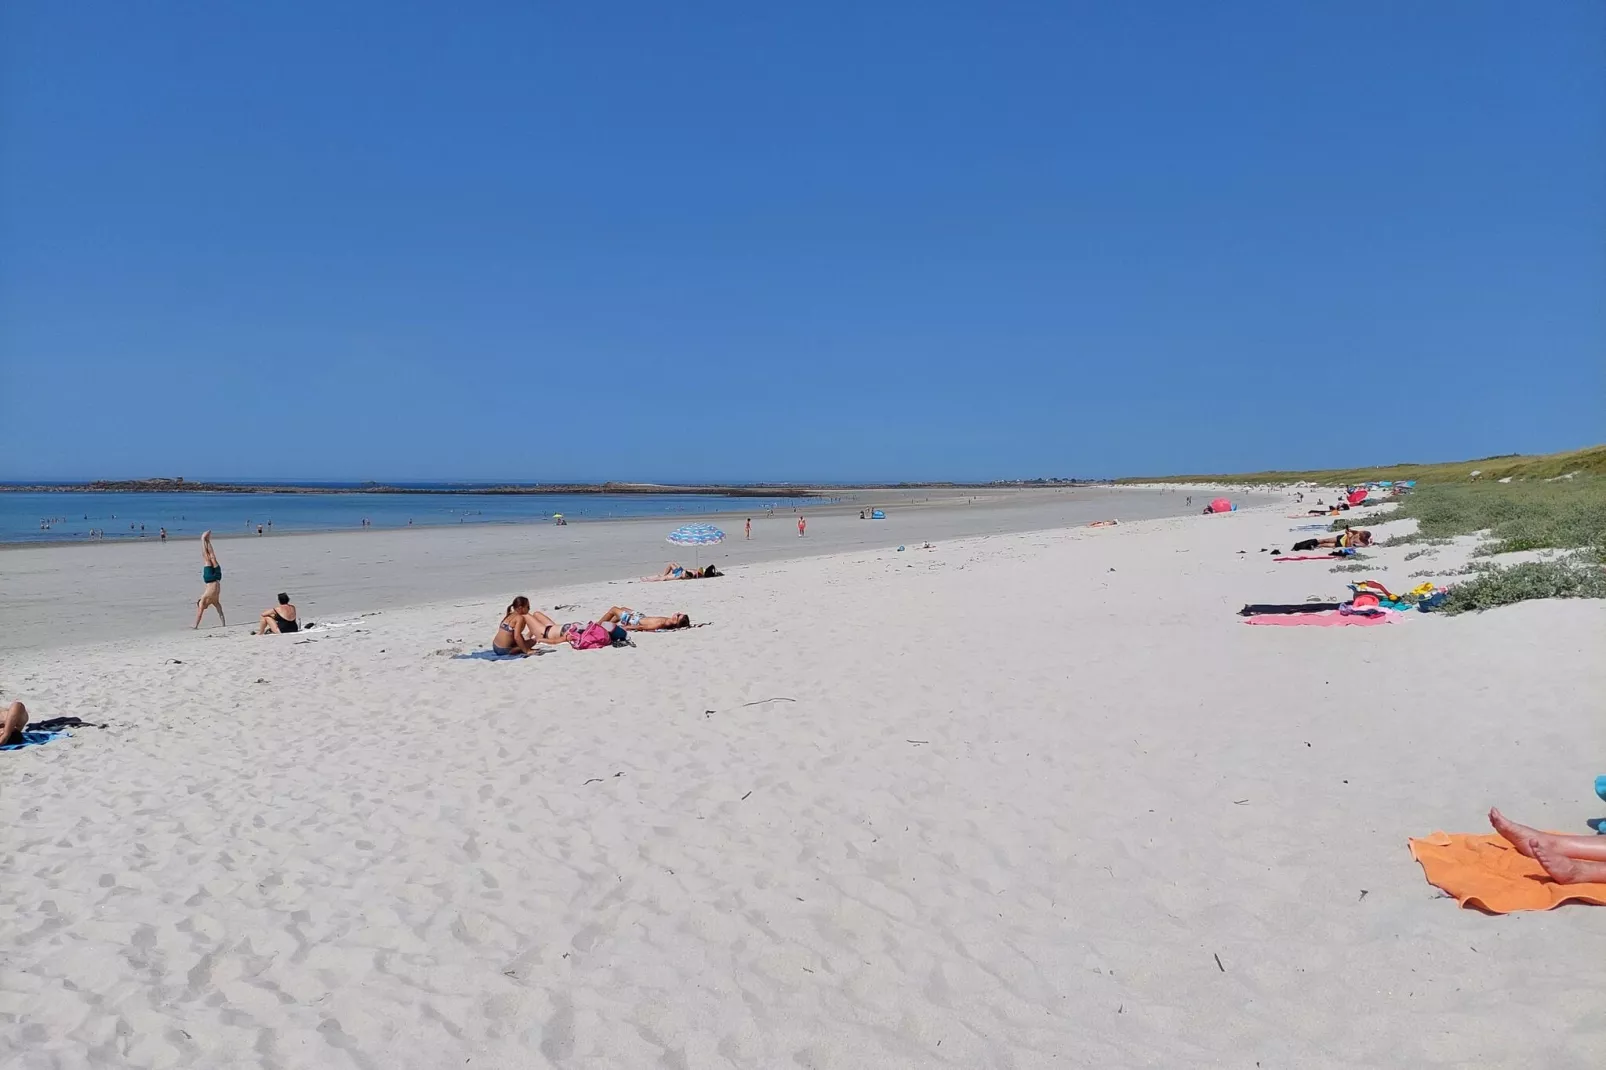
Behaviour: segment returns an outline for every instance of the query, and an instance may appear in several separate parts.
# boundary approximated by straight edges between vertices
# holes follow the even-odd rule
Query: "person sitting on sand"
[[[1494,829],[1521,854],[1537,861],[1557,884],[1606,883],[1606,837],[1556,834],[1541,831],[1509,820],[1496,809],[1491,809],[1489,819]]]
[[[28,722],[28,712],[22,701],[13,701],[9,705],[0,721],[0,746],[22,743],[24,730]]]
[[[221,624],[227,626],[220,600],[222,570],[211,544],[211,530],[206,530],[202,535],[203,567],[202,578],[205,585],[202,596],[197,600],[197,612],[192,630],[198,629],[206,607],[211,606],[216,609]]]
[[[1293,545],[1293,550],[1297,552],[1322,548],[1334,548],[1363,547],[1372,545],[1372,532],[1362,529],[1346,529],[1335,536],[1304,540]]]
[[[687,628],[691,626],[689,616],[681,612],[667,616],[650,616],[626,607],[614,606],[598,619],[598,624],[616,624],[628,631],[652,632]]]
[[[556,626],[546,615],[531,608],[529,601],[526,596],[517,596],[507,608],[493,638],[492,649],[494,653],[508,656],[529,654],[533,652],[533,645]]]
[[[688,579],[715,578],[723,575],[713,565],[688,569],[675,562],[670,562],[661,573],[654,576],[643,577],[643,581],[684,580]]]
[[[263,612],[259,619],[259,629],[255,634],[277,634],[294,633],[299,631],[298,613],[295,606],[291,603],[287,593],[278,593],[277,598],[277,606]]]

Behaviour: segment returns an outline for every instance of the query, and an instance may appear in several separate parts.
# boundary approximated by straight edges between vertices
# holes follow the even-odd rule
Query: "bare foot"
[[[1489,813],[1489,821],[1496,831],[1520,853],[1531,858],[1536,857],[1530,845],[1535,842],[1548,842],[1550,838],[1547,834],[1532,828],[1509,820],[1496,808],[1492,808]]]
[[[1539,862],[1555,882],[1562,884],[1582,883],[1601,878],[1602,873],[1596,871],[1606,871],[1606,864],[1583,862],[1569,857],[1536,840],[1530,843],[1533,857]]]

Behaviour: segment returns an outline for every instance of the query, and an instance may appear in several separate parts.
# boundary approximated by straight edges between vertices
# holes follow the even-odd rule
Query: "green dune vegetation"
[[[1417,519],[1417,531],[1390,539],[1387,545],[1424,544],[1424,549],[1408,555],[1407,560],[1434,552],[1429,548],[1460,536],[1482,536],[1473,562],[1451,587],[1445,611],[1457,613],[1546,598],[1606,598],[1606,444],[1545,455],[1504,455],[1457,462],[1423,464],[1407,463],[1340,469],[1130,478],[1118,482],[1281,484],[1308,482],[1324,487],[1348,486],[1379,480],[1417,480],[1417,490],[1403,498],[1387,519]],[[1498,555],[1525,551],[1555,551],[1541,559],[1502,564]],[[1363,571],[1367,566],[1343,565],[1334,571]],[[1336,520],[1333,529],[1350,526],[1351,520]]]
[[[1426,484],[1404,498],[1389,519],[1416,518],[1417,532],[1389,540],[1389,545],[1441,543],[1457,536],[1481,535],[1467,578],[1454,584],[1445,609],[1452,612],[1489,608],[1537,598],[1606,596],[1606,475],[1582,474],[1569,477],[1528,480]],[[1547,559],[1501,564],[1497,555],[1533,550],[1561,551]]]
[[[1271,471],[1242,474],[1204,474],[1123,478],[1117,483],[1186,483],[1215,482],[1281,484],[1306,481],[1325,486],[1351,485],[1376,480],[1416,480],[1421,484],[1479,481],[1554,479],[1571,473],[1606,476],[1606,444],[1577,450],[1543,455],[1510,454],[1465,461],[1438,463],[1402,463],[1341,469],[1297,471]]]

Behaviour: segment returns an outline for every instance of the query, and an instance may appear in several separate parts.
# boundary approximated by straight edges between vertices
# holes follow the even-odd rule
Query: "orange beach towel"
[[[1499,836],[1435,832],[1428,837],[1408,839],[1411,854],[1422,865],[1427,881],[1455,898],[1460,905],[1499,914],[1532,910],[1548,910],[1572,900],[1606,906],[1606,883],[1559,884],[1550,879],[1537,862],[1520,854]]]

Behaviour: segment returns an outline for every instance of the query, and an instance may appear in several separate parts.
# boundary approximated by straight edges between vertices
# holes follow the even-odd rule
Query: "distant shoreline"
[[[841,490],[890,489],[991,489],[1032,487],[1079,487],[1108,485],[1108,481],[1084,480],[1027,480],[986,483],[914,482],[859,484],[808,484],[668,485],[639,483],[565,484],[513,484],[405,486],[379,483],[337,486],[314,484],[251,484],[155,479],[74,483],[0,484],[0,493],[202,493],[332,495],[371,494],[400,495],[496,495],[519,496],[597,494],[602,495],[689,495],[770,498],[780,495],[793,498],[820,497]]]
[[[341,486],[306,484],[247,484],[166,480],[127,480],[77,483],[2,484],[0,493],[200,493],[330,495],[375,494],[398,495],[570,495],[581,494],[614,495],[711,495],[735,497],[774,497],[782,491],[789,497],[808,497],[818,494],[815,490],[769,486],[680,486],[626,483],[521,485],[517,484],[412,487],[378,483]]]

